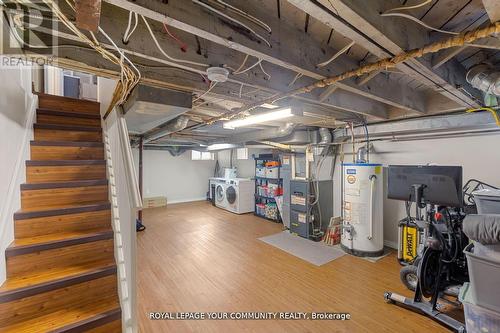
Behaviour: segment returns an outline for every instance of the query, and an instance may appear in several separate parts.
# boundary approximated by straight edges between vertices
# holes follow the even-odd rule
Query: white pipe
[[[374,174],[369,177],[371,183],[370,186],[370,207],[369,211],[370,219],[369,234],[367,237],[368,241],[373,239],[373,219],[374,195],[376,178],[377,178]]]

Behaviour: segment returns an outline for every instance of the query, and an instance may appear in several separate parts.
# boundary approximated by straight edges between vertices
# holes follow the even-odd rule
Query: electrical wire
[[[129,10],[129,15],[128,24],[123,37],[123,43],[126,44],[128,43],[130,38],[136,29],[138,25],[138,14],[134,12],[130,11]],[[131,30],[132,22],[132,17],[133,17],[135,21],[134,26]]]
[[[247,68],[246,69],[231,73],[237,75],[242,74],[259,65],[262,61],[261,59],[258,59],[258,61],[252,65]]]
[[[165,29],[166,33],[178,43],[182,52],[186,52],[187,50],[187,44],[182,41],[169,31],[169,30],[166,23],[163,23],[164,31]]]
[[[334,60],[344,53],[356,43],[353,41],[350,42],[350,43],[346,45],[332,56],[332,57],[325,61],[316,65],[318,67],[323,67],[327,65]]]
[[[425,0],[421,3],[420,3],[413,5],[398,7],[387,10],[384,14],[387,13],[395,11],[406,10],[416,9],[424,6],[432,2],[432,0]]]
[[[380,14],[380,16],[387,17],[401,17],[409,19],[430,30],[436,31],[442,33],[454,35],[459,35],[459,33],[445,30],[443,30],[433,27],[418,19],[410,15],[402,13],[389,13],[385,12],[387,13]]]
[[[260,61],[259,64],[259,66],[262,71],[267,77],[268,81],[269,80],[271,79],[271,75],[267,73],[264,69],[262,65],[262,61]]]
[[[213,80],[210,84],[209,88],[203,93],[193,100],[192,103],[194,103],[203,97],[211,91],[218,83],[219,82],[214,82]]]
[[[37,49],[46,48],[45,46],[37,45],[33,45],[25,41],[20,37],[18,32],[17,29],[18,28],[22,29],[23,31],[26,29],[23,24],[19,22],[17,17],[25,15],[23,14],[19,14],[13,15],[10,13],[8,13],[8,19],[9,25],[8,23],[11,32],[14,37],[20,45],[20,47],[27,46],[30,48]]]
[[[83,42],[87,44],[94,49],[106,59],[121,67],[120,68],[120,79],[117,84],[111,100],[103,118],[106,119],[109,114],[115,107],[117,105],[123,104],[132,90],[138,83],[140,79],[140,73],[135,66],[130,67],[124,63],[124,59],[130,62],[121,52],[121,58],[119,58],[114,54],[103,47],[97,40],[93,34],[91,33],[93,40],[89,38],[76,27],[61,10],[54,0],[43,0],[44,4],[48,6],[58,19],[62,23],[77,37]],[[70,0],[66,0],[69,7],[75,12],[75,8],[73,4]],[[24,3],[24,1],[18,1],[18,3]]]
[[[218,3],[222,5],[228,9],[233,11],[235,13],[251,21],[260,26],[266,30],[270,33],[272,33],[270,26],[261,20],[229,4],[222,0],[217,0]]]
[[[247,61],[249,57],[249,54],[246,54],[244,59],[240,65],[237,69],[233,71],[233,73],[236,72],[238,72],[243,68]]]
[[[290,87],[295,84],[295,82],[303,76],[303,74],[301,73],[297,73],[290,83],[289,82],[288,87]]]
[[[146,18],[142,15],[141,16],[155,44],[161,53],[168,59],[175,62],[191,64],[197,66],[206,67],[210,67],[208,66],[210,65],[201,63],[185,60],[179,59],[172,57],[166,53],[160,45],[151,28]]]
[[[265,42],[268,47],[272,47],[268,40],[256,32],[251,28],[245,24],[237,20],[232,17],[227,15],[220,11],[205,3],[198,0],[192,0],[192,2],[201,6],[235,23],[244,28],[261,40]]]

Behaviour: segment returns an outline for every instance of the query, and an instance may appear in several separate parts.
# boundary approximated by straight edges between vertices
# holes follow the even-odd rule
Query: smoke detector
[[[228,78],[229,72],[226,68],[218,67],[211,67],[207,69],[207,76],[210,81],[217,82],[226,82]]]

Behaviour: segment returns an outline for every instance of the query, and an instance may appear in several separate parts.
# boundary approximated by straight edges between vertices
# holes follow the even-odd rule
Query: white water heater
[[[374,257],[383,255],[383,172],[382,164],[358,163],[351,164],[343,164],[343,189],[342,198],[343,224],[341,242],[342,249],[348,253],[358,256],[369,256]]]

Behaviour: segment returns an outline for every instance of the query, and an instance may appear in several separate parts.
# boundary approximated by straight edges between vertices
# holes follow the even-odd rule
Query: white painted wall
[[[473,136],[458,138],[447,138],[399,142],[374,142],[374,153],[370,153],[370,163],[381,163],[385,166],[392,164],[409,164],[407,165],[433,163],[443,165],[463,165],[463,179],[464,183],[472,177],[500,187],[500,134],[489,134],[491,135]],[[387,245],[396,246],[398,237],[397,232],[397,222],[406,215],[403,202],[384,198],[384,237]],[[336,215],[340,215],[340,178],[341,172],[339,160],[335,169],[334,183],[334,211]],[[345,162],[352,162],[352,154],[345,156]],[[345,150],[352,150],[350,145],[346,145]],[[388,181],[384,176],[385,189]]]
[[[2,159],[0,166],[0,285],[6,279],[5,250],[14,238],[14,230],[13,215],[20,207],[20,184],[25,181],[25,160],[29,159],[29,141],[33,136],[32,126],[34,119],[37,102],[37,97],[32,94],[32,84],[31,68],[20,68],[0,69],[0,155]]]
[[[237,167],[237,173],[239,178],[251,178],[255,176],[255,162],[252,155],[254,154],[257,155],[264,151],[261,149],[249,148],[248,155],[248,159],[244,160],[238,160],[236,157],[236,149],[234,149],[233,160],[233,167]],[[231,155],[231,150],[223,150],[217,152],[217,157],[221,168],[229,168],[231,165],[230,157]]]
[[[144,150],[143,155],[143,197],[148,197],[163,196],[167,197],[167,204],[174,203],[204,200],[208,189],[208,178],[213,177],[215,165],[215,160],[205,161],[191,160],[191,151],[187,151],[179,156],[172,156],[168,151],[150,150]],[[138,149],[133,149],[135,165],[137,169],[139,164],[138,159],[139,152]]]

